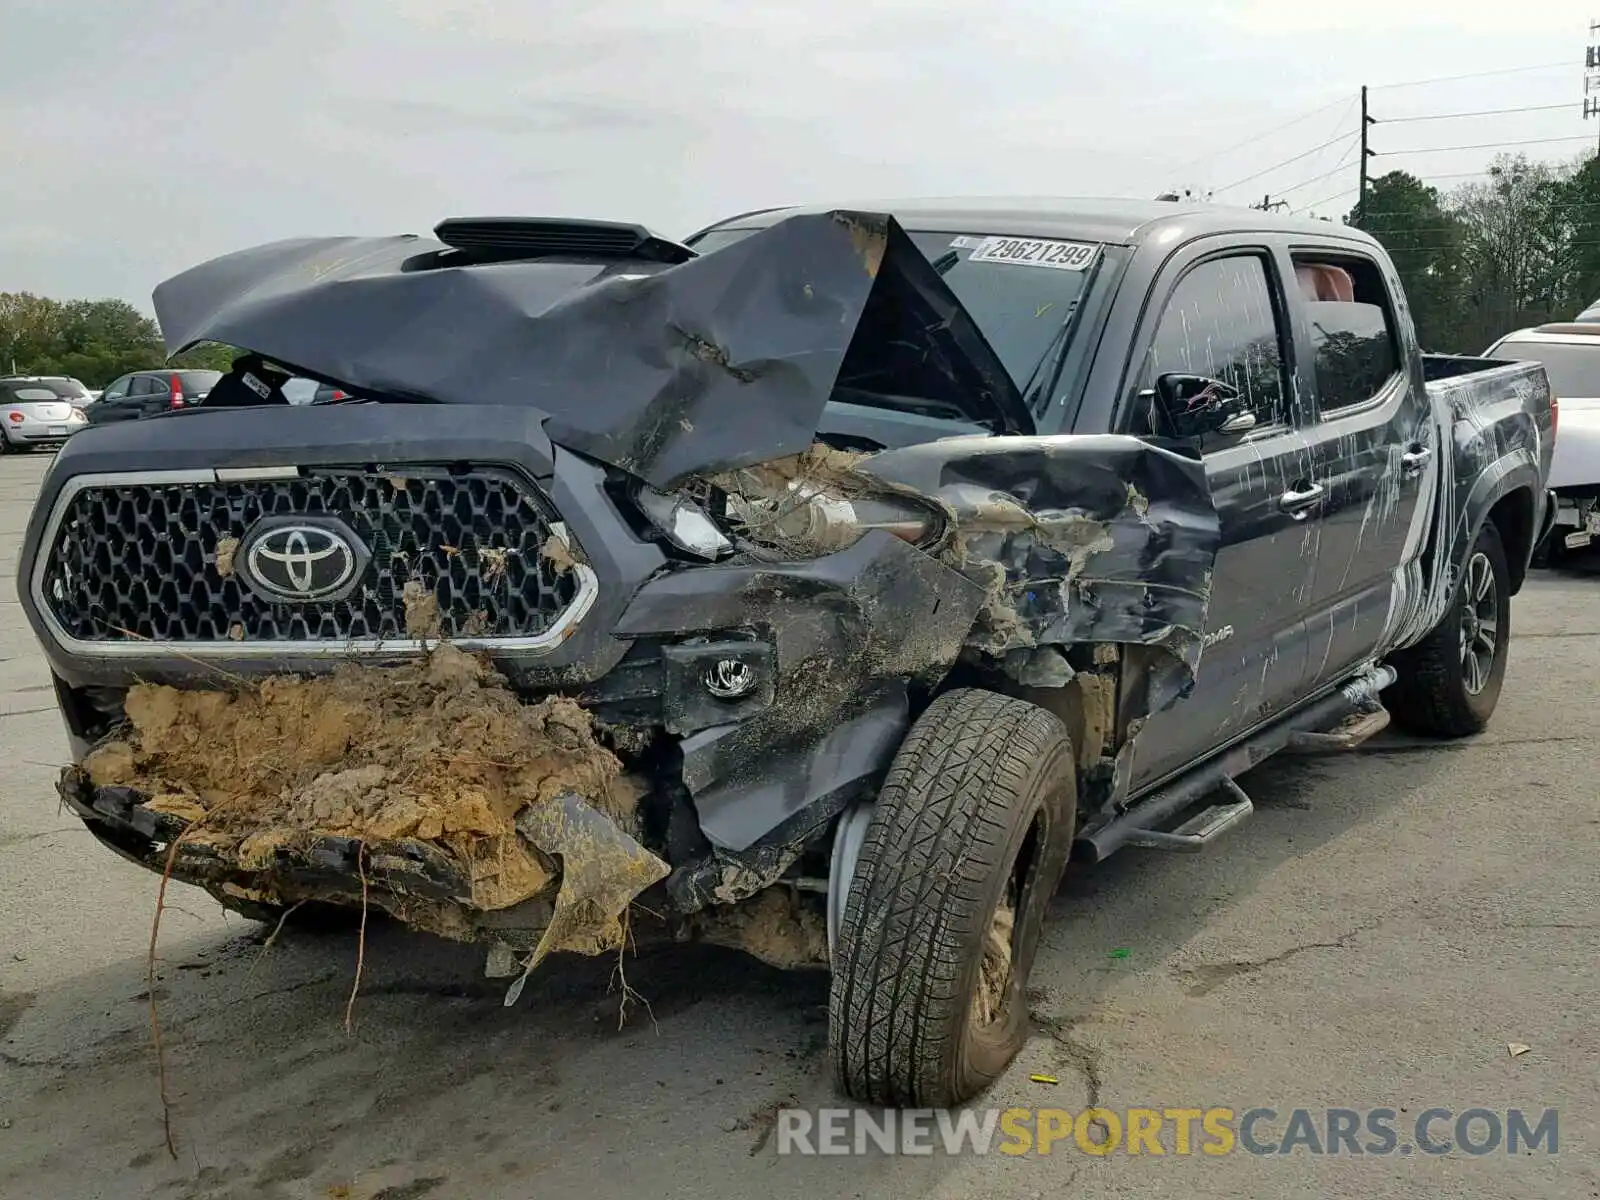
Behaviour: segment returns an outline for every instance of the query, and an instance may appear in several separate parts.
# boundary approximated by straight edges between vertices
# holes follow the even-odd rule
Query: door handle
[[[1324,493],[1323,484],[1313,484],[1303,490],[1288,490],[1279,497],[1279,508],[1290,515],[1296,520],[1304,520],[1312,507],[1319,503]]]
[[[1401,459],[1402,472],[1407,476],[1415,475],[1421,472],[1432,457],[1432,449],[1423,445],[1402,454]]]

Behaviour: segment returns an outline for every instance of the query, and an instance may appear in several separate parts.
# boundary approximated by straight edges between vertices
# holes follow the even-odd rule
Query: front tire
[[[1471,548],[1446,617],[1421,643],[1395,654],[1391,660],[1399,678],[1384,696],[1396,723],[1413,732],[1443,738],[1460,738],[1482,731],[1496,707],[1505,671],[1510,634],[1510,576],[1503,545],[1493,522],[1485,522]]]
[[[1077,805],[1074,761],[1068,732],[1056,717],[1035,705],[982,690],[957,690],[939,697],[910,730],[887,775],[865,836],[843,917],[830,994],[830,1037],[836,1085],[848,1096],[866,1105],[949,1107],[968,1100],[992,1084],[1020,1050],[1027,1037],[1026,985],[1048,906],[1070,851]]]

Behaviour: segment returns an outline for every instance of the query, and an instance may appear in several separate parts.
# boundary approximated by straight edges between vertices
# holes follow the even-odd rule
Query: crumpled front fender
[[[1171,449],[1123,435],[1071,435],[1051,437],[957,437],[879,454],[859,463],[860,472],[933,499],[946,508],[953,530],[949,559],[988,588],[975,645],[1001,657],[1034,647],[1102,643],[1150,645],[1166,651],[1164,667],[1151,679],[1150,710],[1162,709],[1190,691],[1199,662],[1221,528],[1201,461]]]

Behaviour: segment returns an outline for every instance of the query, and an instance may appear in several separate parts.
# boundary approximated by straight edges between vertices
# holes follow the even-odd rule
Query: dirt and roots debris
[[[974,1015],[978,1025],[983,1026],[991,1023],[1001,1015],[1010,982],[1015,914],[1014,907],[1003,903],[996,911],[991,927],[985,937],[980,968],[979,987],[974,996]]]
[[[578,563],[578,559],[567,541],[555,534],[551,534],[540,549],[541,556],[552,564],[558,572],[565,573],[574,569]]]
[[[819,907],[807,904],[786,886],[779,884],[767,888],[741,904],[707,909],[698,918],[700,931],[706,942],[741,950],[774,967],[788,969],[826,965],[829,961],[826,921]]]
[[[476,909],[499,910],[548,892],[560,876],[610,875],[613,847],[597,840],[542,848],[518,832],[518,821],[548,809],[553,815],[577,796],[618,830],[617,845],[667,869],[635,843],[639,788],[621,773],[621,762],[597,741],[589,712],[564,696],[525,704],[484,661],[446,643],[424,658],[394,669],[351,664],[316,678],[276,677],[237,691],[187,691],[141,683],[130,690],[124,703],[129,726],[88,755],[82,769],[96,786],[129,786],[149,797],[145,807],[197,825],[185,841],[205,844],[249,870],[270,871],[280,847],[296,848],[323,834],[374,842],[413,839],[439,847],[460,869]],[[616,946],[622,913],[589,904],[582,927],[571,929],[571,948],[591,953]],[[631,858],[622,862],[631,881],[651,874]],[[628,901],[614,888],[604,897],[625,909]],[[592,846],[596,863],[575,861]]]
[[[232,537],[225,537],[218,540],[215,550],[215,568],[218,575],[225,579],[233,575],[235,571],[235,560],[239,545],[239,539]]]
[[[409,637],[419,640],[439,639],[442,632],[442,615],[436,593],[419,579],[411,579],[404,584],[402,594],[405,616],[405,631]]]

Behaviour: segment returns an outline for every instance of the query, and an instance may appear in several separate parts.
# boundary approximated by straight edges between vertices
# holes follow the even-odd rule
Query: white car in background
[[[92,402],[87,389],[76,378],[57,376],[0,376],[0,452],[12,452],[40,446],[59,446],[86,425],[84,405]]]
[[[1489,348],[1483,357],[1507,360],[1540,362],[1545,368],[1554,397],[1559,397],[1559,422],[1548,486],[1558,494],[1558,511],[1547,549],[1552,556],[1588,546],[1600,533],[1600,320],[1548,324],[1511,332]]]

